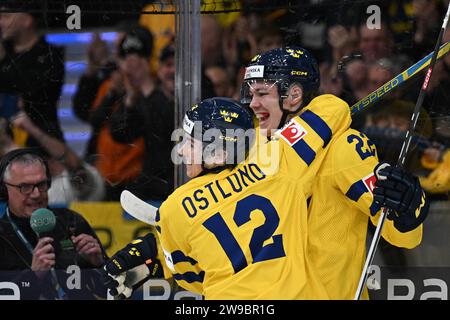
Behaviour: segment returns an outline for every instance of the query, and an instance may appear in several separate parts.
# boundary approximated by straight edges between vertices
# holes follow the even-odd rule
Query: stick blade
[[[124,189],[121,194],[120,201],[122,208],[128,213],[135,218],[141,221],[150,225],[155,226],[156,222],[155,221],[156,215],[158,208],[151,205],[142,200],[129,191]]]

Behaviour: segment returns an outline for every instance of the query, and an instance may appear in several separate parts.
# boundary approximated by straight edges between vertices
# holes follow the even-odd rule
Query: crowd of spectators
[[[163,200],[173,189],[173,166],[170,156],[173,145],[171,134],[174,128],[175,56],[175,17],[170,14],[142,14],[139,21],[122,21],[115,30],[117,35],[113,51],[96,33],[87,49],[87,68],[79,79],[76,91],[72,98],[72,108],[77,118],[92,127],[92,135],[85,149],[84,160],[77,157],[64,140],[57,116],[57,104],[64,78],[64,49],[47,44],[39,32],[39,16],[26,13],[1,14],[0,25],[2,40],[0,47],[0,99],[1,109],[0,138],[3,153],[22,146],[40,146],[48,156],[53,177],[67,177],[61,180],[67,195],[49,201],[98,200],[117,201],[123,188],[131,190],[146,200]],[[374,1],[381,8],[379,24],[374,30],[367,23],[366,3],[349,6],[343,3],[306,1],[300,6],[257,11],[250,9],[271,4],[264,0],[240,0],[242,11],[216,14],[201,14],[202,97],[225,96],[238,99],[245,66],[258,53],[277,47],[294,44],[307,48],[318,57],[322,81],[319,93],[332,93],[342,98],[351,105],[362,99],[427,54],[432,51],[446,2],[437,0]],[[446,196],[447,190],[439,183],[426,180],[434,170],[443,170],[450,141],[450,118],[447,106],[450,100],[445,89],[450,80],[450,59],[449,55],[436,65],[410,156],[411,170],[422,175],[428,190]],[[378,146],[380,159],[395,163],[404,133],[408,128],[411,111],[419,92],[422,77],[416,77],[400,89],[396,89],[367,111],[354,118],[353,126],[367,134]],[[174,9],[172,1],[160,1],[159,9],[169,11]],[[48,140],[61,148],[47,148]],[[79,181],[90,186],[80,191]],[[450,40],[450,31],[444,34],[444,41]],[[98,188],[99,192],[86,192],[93,187]]]

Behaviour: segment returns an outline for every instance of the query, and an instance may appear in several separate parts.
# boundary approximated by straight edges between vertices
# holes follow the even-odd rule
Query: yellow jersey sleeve
[[[345,194],[347,199],[355,205],[364,213],[368,215],[375,226],[378,224],[381,209],[373,200],[373,190],[376,179],[374,172],[374,168],[378,163],[378,159],[375,145],[371,142],[365,134],[354,130],[348,130],[336,140],[332,150],[333,160],[331,169],[335,172],[335,182],[338,188]],[[386,219],[382,234],[383,238],[392,244],[399,247],[412,248],[420,244],[422,237],[422,226],[406,233],[399,232],[394,226],[392,221]]]
[[[165,278],[173,277],[179,284],[183,288],[195,293],[202,294],[203,290],[202,284],[204,276],[204,271],[201,271],[196,260],[192,258],[188,255],[189,249],[189,242],[185,238],[186,232],[177,232],[177,230],[187,230],[189,227],[184,219],[177,219],[180,215],[171,214],[170,219],[164,218],[169,216],[166,211],[178,212],[175,201],[177,199],[171,196],[163,203],[158,212],[156,219],[156,228],[159,235],[160,243],[158,249],[158,257],[160,261],[164,261],[163,269]]]
[[[325,150],[333,137],[338,135],[349,128],[351,121],[348,103],[332,95],[323,95],[313,99],[309,105],[303,109],[301,114],[293,118],[281,129],[275,133],[275,138],[281,141],[281,154],[280,158],[285,160],[284,165],[294,178],[296,174],[301,178],[304,170],[296,170],[296,168],[301,168],[306,169],[314,162],[319,166],[321,161],[318,156]]]

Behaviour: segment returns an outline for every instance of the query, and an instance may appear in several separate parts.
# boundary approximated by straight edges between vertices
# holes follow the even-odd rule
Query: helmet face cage
[[[203,153],[201,163],[203,166],[208,156],[213,156],[216,150],[221,149],[225,150],[227,154],[226,165],[235,165],[244,160],[253,141],[252,136],[253,122],[252,116],[249,111],[241,107],[238,103],[231,99],[227,98],[212,98],[204,100],[198,104],[194,105],[190,110],[186,112],[183,127],[186,134],[203,143]]]
[[[253,89],[254,91],[257,84],[262,84],[267,90],[268,91],[274,86],[276,86],[281,97],[280,88],[280,86],[283,81],[282,79],[250,79],[248,80],[244,80],[244,81],[241,87],[240,96],[241,101],[240,99],[241,104],[245,105],[249,105],[251,103],[253,94],[252,93]]]

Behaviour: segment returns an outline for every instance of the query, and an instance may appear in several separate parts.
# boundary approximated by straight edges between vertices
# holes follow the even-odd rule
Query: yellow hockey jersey
[[[300,116],[296,117],[277,133],[276,138],[269,142],[257,142],[247,160],[233,169],[228,169],[216,174],[208,174],[195,178],[177,189],[161,206],[156,220],[162,249],[164,256],[162,260],[166,262],[165,275],[170,271],[180,286],[188,290],[204,295],[206,299],[302,299],[327,298],[326,292],[314,267],[308,263],[307,248],[308,227],[306,198],[310,196],[313,181],[328,149],[332,138],[341,134],[348,128],[351,121],[348,106],[345,102],[332,95],[325,95],[315,98]],[[272,152],[269,162],[264,156],[267,145]]]
[[[363,133],[350,129],[335,140],[330,148],[314,183],[312,196],[310,201],[308,222],[309,228],[308,257],[315,266],[317,271],[330,299],[353,299],[358,285],[365,259],[368,216],[376,226],[380,215],[380,209],[373,201],[372,187],[375,182],[374,169],[378,162],[375,146]],[[412,248],[420,244],[422,236],[422,225],[412,231],[405,233],[397,231],[390,220],[386,220],[382,233],[383,238],[395,246],[407,248]],[[367,290],[363,297],[368,298]]]

